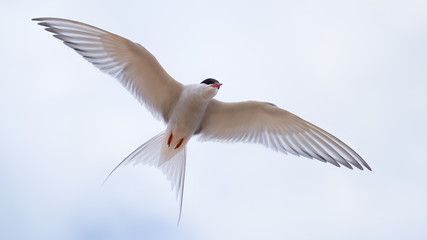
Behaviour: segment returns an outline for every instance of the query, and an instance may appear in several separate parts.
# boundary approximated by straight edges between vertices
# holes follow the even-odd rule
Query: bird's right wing
[[[35,18],[39,25],[45,26],[47,31],[54,33],[54,37],[58,38],[66,45],[73,49],[91,63],[102,71],[118,79],[124,87],[128,89],[136,98],[148,108],[156,118],[161,119],[167,122],[178,99],[183,88],[182,84],[174,80],[162,67],[153,55],[143,47],[125,38],[87,24],[70,20],[57,18]]]
[[[328,162],[337,166],[344,165],[350,169],[352,165],[360,169],[363,169],[362,165],[371,171],[369,166],[357,153],[344,143],[329,133],[289,112],[278,107],[270,103],[253,101],[228,103],[212,99],[207,108],[199,130],[200,140],[210,140],[234,142],[247,142],[258,143],[277,151],[317,159],[324,162]]]

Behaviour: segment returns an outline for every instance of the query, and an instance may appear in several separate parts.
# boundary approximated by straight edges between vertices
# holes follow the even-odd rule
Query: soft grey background
[[[0,67],[0,239],[427,239],[427,163],[426,159],[427,85],[427,1],[199,1],[7,1],[0,1]],[[355,149],[373,168],[372,172],[339,168],[313,160],[282,155],[257,145],[190,142],[188,146],[187,171],[182,221],[177,229],[178,205],[164,176],[154,168],[139,166],[120,169],[104,187],[101,183],[112,168],[134,149],[164,128],[114,79],[102,73],[29,19],[44,16],[62,17],[82,21],[121,35],[141,44],[151,51],[172,76],[185,84],[199,82],[208,77],[214,77],[225,83],[216,98],[226,101],[259,100],[272,102],[331,132]]]

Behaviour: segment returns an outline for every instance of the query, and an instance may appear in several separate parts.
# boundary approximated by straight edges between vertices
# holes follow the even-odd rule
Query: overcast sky
[[[425,151],[427,144],[427,1],[168,1],[107,1],[101,0],[43,1],[2,1],[0,9],[0,67],[0,239],[297,239],[427,239],[427,161]],[[176,228],[179,207],[165,177],[156,169],[144,166],[122,168],[101,188],[102,181],[121,160],[140,145],[164,129],[163,124],[154,119],[116,80],[98,70],[30,19],[45,16],[67,18],[84,22],[123,36],[146,47],[175,79],[185,84],[198,83],[211,76],[224,83],[216,98],[225,101],[258,100],[271,102],[290,111],[332,133],[356,150],[372,166],[373,172],[339,168],[313,160],[280,154],[260,146],[247,144],[230,144],[190,141],[188,145],[186,179],[181,224]]]

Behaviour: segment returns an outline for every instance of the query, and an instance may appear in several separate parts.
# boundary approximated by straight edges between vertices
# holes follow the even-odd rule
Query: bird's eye
[[[201,84],[205,84],[210,85],[217,83],[219,83],[219,81],[216,81],[218,80],[211,78],[209,78],[201,82]]]

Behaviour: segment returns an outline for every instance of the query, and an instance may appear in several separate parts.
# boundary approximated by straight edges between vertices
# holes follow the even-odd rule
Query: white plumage
[[[322,129],[271,103],[252,101],[229,103],[218,101],[213,98],[216,94],[221,84],[213,79],[208,79],[199,84],[183,85],[172,78],[162,67],[153,55],[140,45],[117,35],[89,25],[71,20],[55,18],[36,18],[40,25],[45,26],[47,31],[54,33],[54,36],[62,41],[102,71],[116,78],[158,119],[163,120],[167,127],[165,131],[157,135],[142,145],[121,162],[110,174],[121,165],[142,163],[156,166],[162,170],[176,192],[180,207],[179,219],[181,215],[185,173],[186,151],[186,145],[192,136],[199,135],[199,139],[203,141],[210,140],[232,142],[248,142],[261,144],[276,151],[312,158],[338,166],[343,165],[351,169],[355,167],[363,171],[363,167],[372,170],[369,166],[354,150],[332,135]]]

